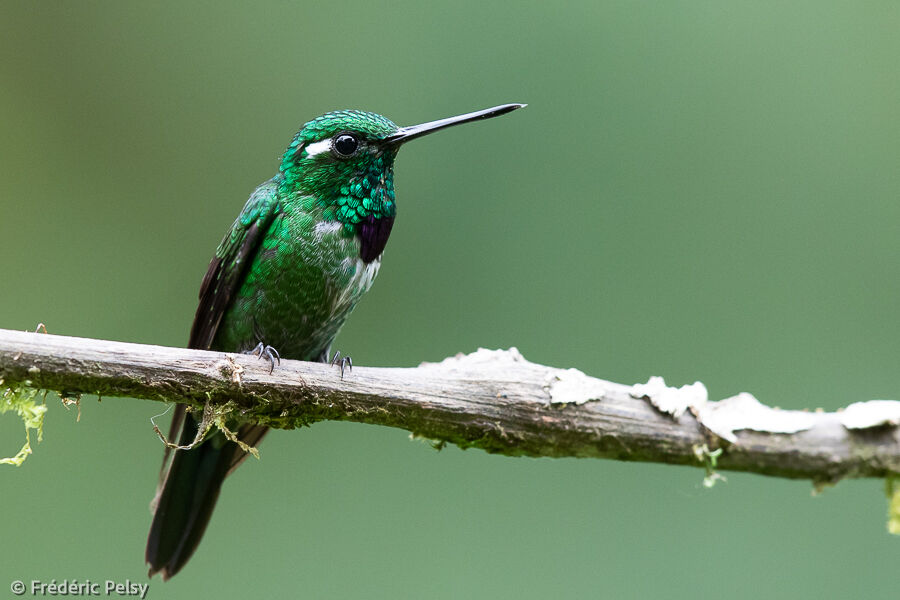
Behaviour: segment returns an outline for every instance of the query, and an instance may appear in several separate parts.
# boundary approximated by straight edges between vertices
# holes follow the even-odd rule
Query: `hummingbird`
[[[499,116],[525,106],[521,103],[504,105],[412,126],[400,127],[379,114],[355,110],[331,111],[304,124],[284,153],[277,174],[254,191],[218,247],[200,287],[199,302],[189,339],[188,348],[251,353],[268,360],[270,372],[282,358],[330,363],[352,368],[350,357],[330,356],[332,344],[346,319],[375,279],[397,214],[392,169],[399,149],[406,142],[451,126]],[[209,433],[191,450],[166,448],[156,495],[151,505],[153,516],[145,556],[151,578],[157,572],[166,581],[184,566],[198,546],[211,517],[224,479],[247,457],[247,448],[257,447],[269,428],[247,421],[236,425],[235,435],[243,446],[228,439],[220,430]],[[200,423],[182,404],[174,410],[169,439],[188,447],[197,437]]]

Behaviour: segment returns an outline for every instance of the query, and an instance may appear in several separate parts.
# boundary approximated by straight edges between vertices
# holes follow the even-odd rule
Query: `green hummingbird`
[[[393,175],[394,160],[402,143],[454,125],[502,115],[526,105],[508,104],[409,127],[400,127],[379,114],[354,110],[331,111],[304,124],[283,155],[278,173],[255,190],[217,249],[200,287],[199,304],[190,334],[189,348],[234,352],[252,352],[270,361],[270,371],[281,358],[339,363],[342,371],[353,362],[337,353],[330,359],[330,346],[350,313],[375,279],[396,215]],[[167,580],[183,567],[197,547],[209,521],[223,481],[246,457],[248,452],[216,430],[191,450],[166,450],[153,508],[154,514],[146,549],[150,577],[158,572]],[[176,406],[169,438],[187,446],[196,438],[200,423],[181,405]],[[252,423],[237,424],[236,436],[249,448],[258,445],[268,428]]]

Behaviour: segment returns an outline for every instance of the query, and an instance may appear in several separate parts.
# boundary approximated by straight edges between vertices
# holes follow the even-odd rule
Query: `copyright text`
[[[29,593],[33,596],[125,596],[139,597],[144,600],[149,589],[149,583],[137,583],[127,579],[123,582],[108,580],[101,582],[97,582],[89,580],[80,581],[76,579],[70,579],[57,580],[53,579],[49,581],[33,580],[27,583],[21,580],[12,581],[9,588],[15,595],[20,596]]]

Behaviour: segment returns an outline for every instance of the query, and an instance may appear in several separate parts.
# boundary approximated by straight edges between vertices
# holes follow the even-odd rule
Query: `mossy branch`
[[[476,352],[413,368],[355,368],[342,379],[337,369],[322,364],[283,360],[271,375],[267,364],[251,356],[0,330],[0,378],[5,386],[23,386],[53,390],[65,396],[94,393],[104,398],[120,396],[215,407],[273,427],[290,428],[323,420],[344,420],[402,428],[438,444],[450,443],[512,456],[587,457],[692,465],[708,469],[741,471],[827,483],[846,477],[884,477],[900,472],[900,401],[874,401],[856,404],[836,413],[777,410],[764,406],[747,393],[717,402],[707,401],[705,388],[699,383],[674,390],[655,377],[645,384],[623,385],[593,378],[573,369],[558,369],[527,362],[516,350]]]

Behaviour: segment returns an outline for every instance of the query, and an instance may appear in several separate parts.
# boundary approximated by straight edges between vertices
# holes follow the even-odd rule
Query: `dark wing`
[[[214,442],[206,440],[193,450],[172,452],[166,447],[156,496],[153,502],[154,518],[148,538],[146,559],[150,566],[150,574],[160,571],[165,579],[175,574],[187,561],[199,543],[213,510],[222,481],[247,455],[237,444],[225,440],[223,433],[215,432],[221,439]],[[259,187],[249,199],[242,212],[218,248],[201,285],[199,304],[190,335],[189,348],[210,349],[222,320],[234,296],[239,289],[267,230],[280,210],[274,186],[271,182]],[[196,435],[199,425],[196,419],[186,412],[183,404],[175,407],[169,439],[181,445],[189,445]],[[267,431],[266,427],[246,424],[239,427],[236,433],[239,439],[254,447]]]
[[[217,249],[201,284],[198,307],[192,327],[188,347],[196,349],[210,349],[221,321],[234,295],[238,290],[266,232],[280,209],[271,183],[257,189],[248,201],[243,211]]]
[[[281,208],[278,203],[276,184],[270,181],[258,187],[250,197],[229,231],[219,245],[201,284],[198,305],[188,343],[188,348],[210,350],[222,319],[239,287],[268,228]],[[180,404],[175,407],[169,434],[169,441],[179,440],[184,424],[185,406]],[[171,450],[166,446],[160,476],[160,489],[166,478]]]

